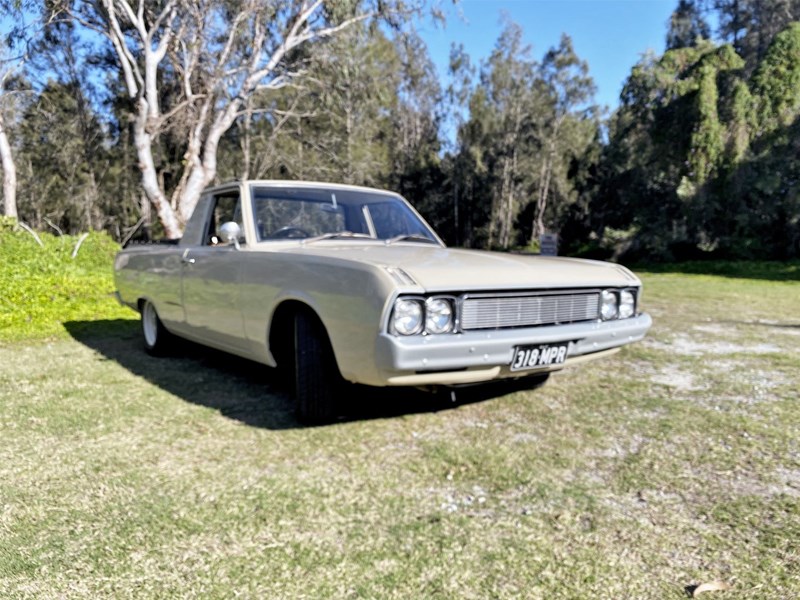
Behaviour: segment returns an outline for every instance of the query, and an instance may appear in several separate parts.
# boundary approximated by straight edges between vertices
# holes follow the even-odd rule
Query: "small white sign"
[[[540,235],[540,254],[546,256],[558,256],[558,234],[548,234]]]

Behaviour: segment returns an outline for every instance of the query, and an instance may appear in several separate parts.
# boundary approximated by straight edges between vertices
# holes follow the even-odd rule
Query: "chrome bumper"
[[[636,317],[617,321],[581,323],[532,328],[469,332],[451,335],[401,337],[385,334],[378,336],[376,351],[376,363],[386,385],[425,385],[471,383],[506,377],[518,377],[539,372],[560,369],[571,364],[606,355],[627,344],[641,340],[652,325],[652,319],[647,313]],[[569,341],[568,358],[564,364],[530,371],[511,372],[509,366],[516,346]]]

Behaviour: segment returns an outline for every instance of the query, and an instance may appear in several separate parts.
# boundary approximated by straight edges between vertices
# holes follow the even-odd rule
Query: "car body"
[[[120,301],[141,312],[146,350],[155,353],[177,336],[269,365],[283,367],[293,375],[299,415],[306,420],[325,420],[335,413],[335,381],[343,380],[373,386],[455,386],[506,378],[535,377],[579,362],[608,355],[628,343],[642,339],[652,322],[640,309],[641,281],[627,269],[615,264],[574,259],[447,248],[413,208],[396,193],[367,188],[314,182],[242,181],[212,188],[203,193],[179,243],[167,245],[133,245],[122,250],[115,259],[115,278]]]

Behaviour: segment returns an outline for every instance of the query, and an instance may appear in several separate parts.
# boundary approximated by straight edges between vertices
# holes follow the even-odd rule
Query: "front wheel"
[[[313,315],[306,312],[295,314],[294,325],[294,387],[297,417],[303,423],[321,423],[330,422],[336,415],[337,397],[342,381],[328,337],[321,322]]]
[[[160,356],[165,354],[169,350],[173,337],[163,324],[158,315],[154,306],[151,302],[147,300],[143,302],[141,309],[141,324],[145,351],[154,356]]]

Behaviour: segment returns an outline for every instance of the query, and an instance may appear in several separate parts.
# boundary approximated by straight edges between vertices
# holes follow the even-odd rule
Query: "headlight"
[[[604,290],[601,295],[601,318],[605,321],[617,318],[619,312],[617,295],[613,292],[608,290]]]
[[[633,292],[629,290],[625,290],[620,293],[619,312],[619,318],[621,319],[628,318],[634,315],[635,311],[635,296]]]
[[[421,332],[424,324],[423,319],[424,310],[422,301],[413,299],[398,299],[394,305],[392,320],[392,326],[394,331],[399,334],[405,336],[415,335]]]
[[[452,305],[449,300],[441,298],[431,298],[426,301],[426,332],[433,334],[438,334],[445,333],[451,330],[453,326],[453,310]]]

